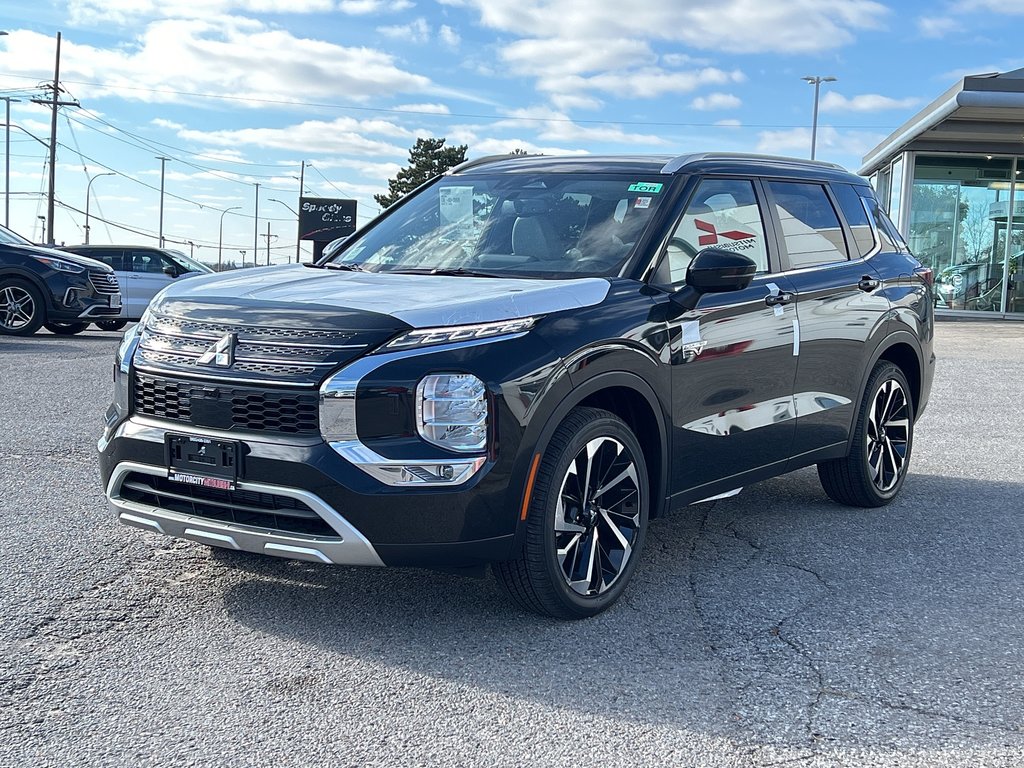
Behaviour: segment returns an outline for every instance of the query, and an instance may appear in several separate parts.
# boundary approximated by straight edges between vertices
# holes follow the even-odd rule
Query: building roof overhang
[[[1024,68],[1009,72],[967,76],[898,128],[864,157],[859,174],[866,176],[871,175],[905,150],[921,150],[999,154],[1024,153]]]

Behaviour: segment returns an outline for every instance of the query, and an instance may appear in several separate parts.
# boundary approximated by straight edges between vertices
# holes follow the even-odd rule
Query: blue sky
[[[823,87],[817,156],[856,169],[865,152],[963,75],[1024,67],[1019,41],[1024,31],[1024,0],[960,0],[956,2],[877,2],[873,0],[649,0],[643,4],[612,0],[11,0],[4,0],[0,14],[0,94],[28,99],[39,82],[53,77],[55,32],[63,31],[61,82],[83,107],[62,109],[58,131],[56,240],[82,242],[87,179],[98,173],[115,173],[94,181],[91,214],[130,229],[93,220],[92,242],[154,243],[158,222],[159,154],[167,156],[164,236],[206,261],[216,261],[219,222],[224,214],[225,257],[252,259],[256,230],[265,235],[269,220],[273,261],[294,256],[297,208],[299,163],[307,160],[306,194],[357,198],[361,224],[377,213],[372,197],[406,161],[408,149],[420,135],[468,144],[470,157],[521,149],[549,154],[733,150],[808,156],[813,88],[799,79],[806,74],[834,75],[839,81]],[[48,139],[49,110],[24,100],[12,105],[11,228],[35,240],[42,239],[45,148],[23,131]],[[254,219],[255,183],[261,184],[259,219]],[[266,260],[266,238],[259,236],[260,260]]]

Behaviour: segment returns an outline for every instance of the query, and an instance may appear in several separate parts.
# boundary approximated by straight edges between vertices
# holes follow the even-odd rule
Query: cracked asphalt
[[[569,624],[540,619],[514,609],[492,582],[407,570],[348,569],[233,555],[124,528],[107,512],[95,470],[94,445],[107,401],[116,333],[0,340],[0,766],[524,765],[811,766],[1017,766],[1024,764],[1024,397],[1024,324],[946,323],[937,326],[939,366],[929,410],[918,425],[911,474],[898,501],[879,511],[843,508],[826,500],[812,468],[764,482],[714,506],[693,506],[654,523],[634,582],[618,605],[596,619]]]

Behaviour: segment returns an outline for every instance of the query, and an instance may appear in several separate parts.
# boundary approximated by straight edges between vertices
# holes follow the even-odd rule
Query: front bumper
[[[119,317],[122,311],[121,295],[116,289],[116,284],[104,287],[105,292],[100,293],[93,281],[92,274],[100,275],[105,273],[92,273],[88,271],[80,274],[56,274],[47,281],[48,289],[48,319],[64,322],[101,320]],[[97,276],[96,280],[101,286],[105,282]]]
[[[256,436],[181,426],[136,415],[107,430],[99,443],[101,475],[111,509],[123,523],[154,532],[223,547],[278,556],[345,565],[413,566],[454,568],[475,566],[509,558],[518,519],[514,504],[508,504],[508,474],[488,465],[459,487],[397,487],[384,484],[347,461],[321,440],[297,437],[271,440]],[[242,441],[244,454],[243,471],[237,489],[298,499],[317,514],[338,536],[308,535],[198,516],[126,498],[122,487],[130,472],[166,479],[165,438],[167,432],[196,434]]]
[[[314,510],[336,533],[337,537],[307,536],[212,520],[176,512],[125,498],[122,493],[126,479],[131,473],[167,477],[166,469],[129,462],[117,464],[107,484],[106,490],[110,507],[122,523],[153,532],[225,548],[316,562],[350,565],[380,566],[384,564],[370,543],[339,514],[316,495],[300,489],[278,487],[242,481],[237,485],[240,490],[295,498]]]

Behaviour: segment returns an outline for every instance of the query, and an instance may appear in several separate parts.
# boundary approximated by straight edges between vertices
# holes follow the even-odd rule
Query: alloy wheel
[[[30,293],[23,288],[16,285],[8,285],[0,291],[0,325],[10,331],[18,331],[28,326],[32,321],[36,311],[35,301]]]
[[[878,390],[872,403],[868,418],[866,447],[869,472],[872,482],[879,491],[886,492],[895,487],[901,476],[907,461],[910,435],[910,410],[906,392],[899,382],[893,379],[887,379]]]
[[[635,458],[629,449],[616,439],[609,437],[599,437],[589,441],[570,463],[563,479],[556,506],[554,524],[557,562],[562,575],[569,587],[579,595],[591,597],[604,593],[616,582],[631,557],[640,532],[641,489]]]

